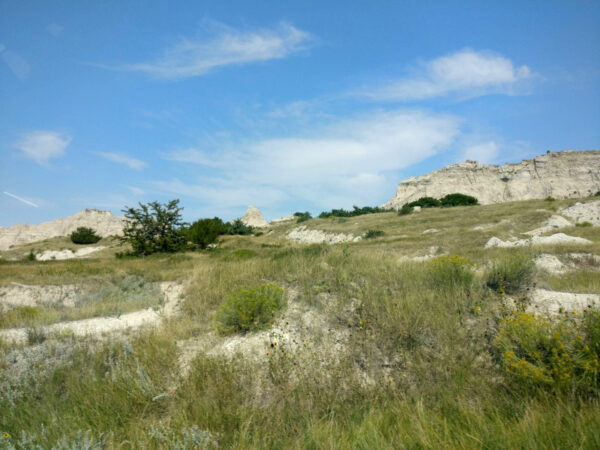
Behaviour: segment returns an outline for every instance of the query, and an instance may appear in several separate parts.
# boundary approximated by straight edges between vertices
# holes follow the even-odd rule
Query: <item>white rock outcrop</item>
[[[583,203],[579,202],[572,206],[562,210],[561,214],[565,215],[573,220],[577,223],[581,223],[588,222],[595,226],[600,226],[600,200],[596,200]]]
[[[583,238],[570,236],[563,233],[557,233],[549,236],[536,236],[526,239],[516,239],[507,241],[503,241],[496,237],[491,237],[485,245],[485,248],[508,248],[521,247],[533,245],[569,244],[592,244],[592,241]]]
[[[308,229],[305,225],[292,229],[287,235],[287,239],[300,243],[314,244],[319,243],[334,244],[348,242],[359,242],[363,237],[351,234],[337,233],[339,234],[330,233],[320,230],[314,230]]]
[[[552,215],[547,221],[545,225],[539,228],[529,231],[523,234],[533,236],[538,236],[546,233],[573,226],[573,224],[563,217],[558,215]]]
[[[277,225],[283,223],[287,223],[295,220],[298,218],[295,216],[285,216],[283,217],[274,219],[268,223],[270,224],[268,225]]]
[[[600,295],[592,294],[578,294],[566,292],[558,292],[542,289],[534,289],[531,299],[530,304],[527,308],[527,312],[533,313],[557,315],[563,312],[571,312],[575,311],[581,313],[586,310],[600,306]]]
[[[95,209],[85,209],[72,216],[57,219],[53,221],[43,223],[39,225],[18,224],[5,228],[0,227],[0,250],[6,250],[12,246],[35,242],[59,236],[67,236],[79,227],[88,227],[94,229],[98,235],[105,237],[113,235],[122,235],[123,230],[124,218],[114,215],[109,211],[103,211]]]
[[[260,210],[250,205],[247,209],[246,214],[240,219],[245,225],[260,228],[269,226],[263,217]]]
[[[62,260],[84,257],[91,254],[103,249],[107,247],[101,246],[96,247],[87,247],[83,248],[73,251],[68,249],[60,250],[47,250],[35,255],[37,261]]]
[[[395,197],[381,207],[399,209],[403,205],[424,196],[440,198],[448,194],[458,192],[476,197],[481,204],[487,204],[532,199],[542,199],[550,196],[558,199],[583,197],[593,195],[600,190],[600,150],[576,151],[569,150],[560,152],[553,152],[514,164],[507,164],[503,166],[493,165],[488,166],[472,161],[450,165],[425,175],[410,178],[400,183]]]

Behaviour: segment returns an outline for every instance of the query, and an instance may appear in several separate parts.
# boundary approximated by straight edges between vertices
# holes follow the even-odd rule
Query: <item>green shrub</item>
[[[433,259],[428,262],[429,274],[432,284],[437,287],[451,288],[454,287],[466,287],[470,286],[474,277],[473,268],[473,262],[459,255],[448,255]]]
[[[31,249],[29,253],[26,257],[25,259],[28,261],[34,261],[36,260],[36,256],[33,249]]]
[[[241,219],[237,219],[226,225],[226,229],[225,234],[232,235],[249,235],[253,233],[254,229],[252,226],[246,225]]]
[[[275,284],[263,284],[253,289],[243,289],[239,290],[226,299],[220,306],[215,315],[215,325],[218,331],[222,333],[227,333],[244,332],[263,329],[269,326],[276,312],[283,308],[285,304],[284,290]]]
[[[475,197],[459,193],[453,193],[445,196],[440,199],[441,206],[446,207],[462,206],[466,206],[477,205],[478,201]]]
[[[215,216],[213,219],[200,219],[193,223],[185,232],[187,239],[202,249],[206,249],[211,244],[217,242],[219,236],[225,233],[227,228],[221,219]]]
[[[384,235],[385,233],[381,230],[369,230],[365,233],[364,238],[367,239],[371,239],[380,237]]]
[[[367,206],[363,207],[353,206],[353,210],[335,209],[328,211],[321,212],[318,217],[320,218],[339,217],[353,217],[361,215],[372,214],[385,212],[389,212],[392,210],[378,207],[371,207]]]
[[[441,205],[441,201],[432,197],[422,197],[417,200],[409,203],[407,204],[412,207],[419,206],[422,208],[440,207]]]
[[[295,211],[294,216],[297,217],[297,223],[300,223],[308,220],[312,218],[312,216],[310,212],[306,211],[304,212],[296,212]]]
[[[600,191],[599,191],[597,192],[596,192],[595,196],[600,196]]]
[[[525,387],[544,388],[552,388],[560,390],[598,391],[600,379],[600,327],[600,313],[595,311],[581,313],[585,316],[583,320],[576,319],[575,316],[547,319],[523,312],[510,316],[502,322],[497,336],[494,342],[496,353],[504,369],[506,375]]]
[[[408,204],[404,204],[400,209],[398,212],[398,215],[407,215],[413,212],[414,208]]]
[[[551,196],[549,196],[545,198],[544,201],[549,202],[554,202],[556,199]]]
[[[583,221],[585,222],[576,223],[576,226],[579,227],[591,227],[593,226],[592,223],[591,223],[587,221]]]
[[[70,238],[71,241],[76,244],[91,244],[96,243],[101,240],[101,237],[97,235],[95,231],[91,228],[85,227],[80,227],[71,233]]]
[[[126,207],[123,210],[126,221],[123,231],[123,235],[120,239],[131,246],[131,254],[137,256],[145,256],[155,253],[163,253],[180,251],[186,249],[186,239],[182,231],[183,223],[181,216],[183,208],[179,207],[179,199],[174,199],[163,205],[155,201],[147,204],[139,203],[139,208]]]
[[[494,261],[486,273],[485,276],[486,285],[490,288],[501,293],[515,293],[530,283],[533,279],[535,272],[535,264],[531,257],[519,253],[508,255],[500,259]]]

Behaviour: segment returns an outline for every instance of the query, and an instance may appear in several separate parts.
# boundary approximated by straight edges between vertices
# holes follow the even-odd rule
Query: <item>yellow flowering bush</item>
[[[566,317],[546,318],[523,312],[511,315],[502,322],[499,332],[494,342],[496,350],[506,374],[510,377],[529,387],[547,387],[559,390],[597,390],[600,376],[599,350],[597,328],[600,315],[597,311],[583,313],[590,316],[580,320]]]
[[[467,287],[472,283],[474,276],[472,268],[473,262],[459,255],[447,255],[433,259],[428,262],[430,278],[434,286],[447,287],[454,287],[458,286]]]
[[[285,304],[284,290],[275,284],[264,284],[252,289],[240,289],[225,300],[218,309],[215,316],[215,325],[218,331],[224,333],[245,332],[265,328],[270,325],[275,314],[278,310],[282,309]]]

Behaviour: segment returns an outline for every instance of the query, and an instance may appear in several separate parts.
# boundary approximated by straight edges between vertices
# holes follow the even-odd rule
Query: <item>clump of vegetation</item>
[[[533,279],[535,272],[535,264],[531,257],[519,253],[507,255],[494,261],[486,273],[485,276],[486,285],[490,288],[500,293],[505,293],[509,294],[517,292],[530,283]]]
[[[371,230],[371,229],[367,231],[364,236],[365,239],[371,239],[380,237],[384,235],[385,234],[384,231],[380,230]]]
[[[398,211],[398,215],[407,215],[413,212],[414,208],[408,204],[404,204]]]
[[[477,205],[479,201],[475,197],[464,194],[458,193],[452,193],[454,194],[449,194],[441,198],[440,201],[442,207],[466,206]]]
[[[28,345],[35,345],[43,343],[47,338],[46,333],[44,329],[39,327],[26,328],[26,333],[27,341]]]
[[[294,216],[297,217],[297,223],[300,223],[308,220],[312,218],[312,216],[310,212],[306,211],[304,212],[296,212],[295,211]]]
[[[251,235],[254,231],[253,227],[245,224],[241,219],[237,219],[227,224],[226,225],[225,234],[230,235]]]
[[[591,223],[587,221],[583,221],[585,222],[576,223],[576,227],[591,227],[593,226],[592,223]]]
[[[216,243],[220,235],[225,234],[227,227],[220,218],[216,217],[212,219],[200,219],[194,222],[190,227],[185,230],[185,234],[188,240],[197,246],[201,249],[206,249],[211,244]]]
[[[440,207],[441,205],[441,201],[432,197],[422,197],[417,200],[409,203],[408,202],[408,206],[413,207],[413,208],[417,206],[423,208]]]
[[[362,215],[380,213],[392,211],[389,209],[374,207],[365,206],[363,207],[353,206],[353,210],[335,209],[328,211],[321,212],[318,217],[320,218],[341,217],[352,217]]]
[[[498,357],[507,375],[526,388],[549,388],[557,390],[579,391],[585,393],[598,392],[600,377],[600,312],[596,311],[583,312],[584,320],[578,320],[572,317],[560,317],[556,319],[549,319],[522,312],[508,317],[502,323],[497,337],[494,342]]]
[[[283,289],[277,285],[271,283],[269,284],[264,284],[252,289],[241,289],[229,296],[220,306],[215,315],[215,324],[218,331],[222,333],[226,333],[245,332],[267,328],[271,323],[275,314],[285,306],[285,298]]]
[[[31,249],[29,253],[26,257],[25,259],[28,261],[34,261],[36,260],[36,256],[33,249]]]
[[[145,256],[155,253],[168,253],[180,251],[186,248],[186,239],[182,230],[184,224],[181,215],[183,208],[178,206],[180,200],[176,199],[164,204],[155,201],[147,204],[139,203],[140,208],[127,207],[123,210],[126,220],[121,241],[127,243],[131,246],[130,255]]]
[[[469,287],[474,279],[473,266],[473,262],[459,255],[446,255],[430,260],[428,264],[430,278],[434,286],[444,288]]]
[[[96,243],[102,239],[92,228],[84,227],[79,227],[74,231],[70,234],[70,240],[75,244],[91,244]]]
[[[595,196],[600,196],[600,191],[599,191],[597,192],[596,192]]]
[[[549,202],[553,202],[557,199],[553,198],[555,197],[549,196],[545,198],[544,201]]]

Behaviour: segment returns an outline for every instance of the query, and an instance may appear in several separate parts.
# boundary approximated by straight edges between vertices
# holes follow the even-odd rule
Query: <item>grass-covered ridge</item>
[[[600,448],[600,411],[598,403],[598,380],[593,357],[599,337],[593,311],[564,319],[550,318],[552,325],[532,321],[517,308],[533,286],[600,294],[592,263],[558,276],[530,269],[530,262],[542,252],[564,257],[573,252],[600,253],[600,230],[596,227],[574,227],[564,232],[592,240],[591,246],[483,250],[488,237],[508,238],[537,227],[559,207],[575,201],[550,202],[532,201],[498,205],[430,209],[404,216],[386,212],[346,218],[315,218],[302,223],[309,228],[362,235],[373,229],[384,234],[355,244],[292,246],[284,235],[297,224],[280,224],[273,233],[260,236],[224,236],[217,250],[131,259],[114,259],[114,252],[81,261],[0,262],[0,285],[82,283],[102,279],[115,284],[129,276],[143,276],[146,281],[183,280],[187,285],[180,312],[157,329],[101,341],[68,336],[21,348],[4,342],[0,372],[0,432],[11,435],[0,444],[29,448],[88,443],[90,447],[207,448],[224,448]],[[285,292],[287,305],[271,317],[266,330],[222,335],[215,330],[215,315],[229,298],[240,300],[242,291],[275,284]],[[552,371],[565,357],[552,359],[552,350],[561,346],[578,363],[564,368],[555,384]],[[537,332],[546,353],[535,356],[536,349],[515,342]],[[289,320],[296,313],[305,319],[310,333],[296,330]],[[401,258],[429,254],[434,245],[436,257],[422,262]],[[487,287],[499,269],[499,289]],[[506,292],[506,280],[516,280],[514,294]],[[564,384],[565,373],[577,379],[576,385]],[[519,300],[514,307],[505,300],[511,294]],[[560,341],[552,341],[552,332],[560,329]],[[522,377],[522,360],[530,364]],[[235,345],[243,351],[225,351]],[[190,356],[183,370],[182,357]]]

